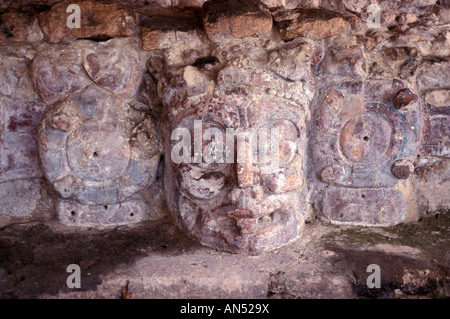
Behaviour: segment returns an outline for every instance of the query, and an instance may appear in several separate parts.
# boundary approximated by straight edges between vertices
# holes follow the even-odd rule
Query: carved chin
[[[304,226],[304,218],[299,209],[291,206],[286,206],[282,209],[275,210],[262,217],[256,218],[251,218],[251,212],[247,212],[237,208],[237,205],[218,205],[213,207],[210,203],[202,203],[182,195],[179,197],[179,203],[178,207],[181,226],[188,233],[197,239],[203,244],[219,249],[237,253],[256,254],[282,246],[296,240],[302,233]]]

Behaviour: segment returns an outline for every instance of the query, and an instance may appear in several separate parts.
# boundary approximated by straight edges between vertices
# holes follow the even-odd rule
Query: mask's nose
[[[258,218],[269,214],[275,210],[280,209],[281,205],[278,201],[270,199],[265,193],[263,189],[260,185],[256,185],[249,188],[242,189],[240,188],[235,188],[228,194],[229,198],[232,203],[237,204],[238,210],[245,210],[246,212],[245,216],[241,216],[244,218]],[[235,215],[236,218],[239,214]]]
[[[253,161],[251,149],[251,144],[247,141],[240,144],[238,142],[237,153],[237,160],[236,167],[237,181],[239,188],[249,188],[254,184],[255,174],[256,167],[253,165]]]
[[[230,192],[229,197],[232,202],[236,204],[237,208],[228,212],[228,216],[235,219],[237,227],[238,227],[241,235],[249,235],[255,232],[259,218],[269,215],[274,211],[280,209],[283,205],[278,201],[273,201],[265,195],[261,185],[256,185],[251,187],[242,189],[243,188],[235,188]]]

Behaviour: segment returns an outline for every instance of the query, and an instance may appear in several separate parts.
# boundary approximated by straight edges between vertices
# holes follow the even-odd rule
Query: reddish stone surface
[[[333,164],[337,167],[323,174],[333,176],[335,171],[339,171],[336,182],[342,185],[351,185],[359,187],[372,187],[393,185],[396,181],[390,168],[394,160],[399,157],[412,155],[416,149],[416,135],[420,133],[410,128],[410,132],[403,130],[405,120],[383,103],[365,103],[357,96],[361,94],[357,90],[357,95],[350,94],[352,90],[342,89],[340,95],[335,90],[325,94],[325,98],[330,103],[318,109],[313,118],[315,122],[315,134],[311,136],[312,141],[311,154],[316,173],[320,176],[325,168]],[[404,140],[411,141],[411,146],[402,146]],[[346,97],[341,102],[341,94]],[[336,98],[331,97],[331,93],[335,94]],[[333,131],[338,129],[338,135]],[[420,126],[420,122],[414,124]],[[416,119],[411,117],[411,121]]]
[[[0,104],[2,105],[4,114],[4,118],[7,131],[17,133],[25,133],[33,135],[34,129],[39,122],[44,108],[44,104],[38,101],[25,101],[13,100],[6,98],[0,98]]]
[[[0,115],[2,120],[0,123],[2,127],[0,131],[0,181],[41,177],[42,175],[38,162],[38,155],[36,142],[34,136],[36,126],[39,122],[43,111],[44,105],[36,101],[26,101],[12,100],[4,97],[0,99]]]
[[[340,139],[340,146],[345,157],[354,162],[363,163],[376,161],[384,156],[390,148],[392,137],[392,130],[390,124],[380,116],[371,114],[354,118],[347,122],[342,129]]]
[[[323,182],[328,183],[333,183],[338,182],[344,177],[345,173],[345,171],[343,167],[336,164],[332,164],[327,166],[320,172],[320,177]]]
[[[418,97],[417,95],[413,93],[410,89],[403,89],[397,93],[394,99],[394,106],[396,109],[400,109],[407,106],[411,103],[413,103],[417,101]]]
[[[272,29],[272,17],[269,12],[267,7],[263,3],[254,0],[246,1],[228,0],[224,1],[218,0],[211,0],[204,3],[202,8],[203,16],[203,25],[206,34],[211,41],[218,42],[224,39],[231,38],[257,37],[269,33]]]
[[[347,27],[347,21],[338,13],[322,9],[297,9],[294,15],[295,19],[284,20],[277,22],[281,37],[285,40],[300,37],[305,37],[315,39],[322,39],[336,36],[344,32]]]
[[[45,176],[67,206],[59,205],[60,221],[72,225],[111,225],[143,220],[147,203],[136,194],[160,176],[154,188],[161,187],[163,174],[170,211],[179,226],[205,244],[231,251],[256,254],[293,241],[301,234],[309,203],[318,203],[318,212],[332,222],[371,226],[395,224],[413,216],[410,210],[405,216],[405,197],[410,208],[416,205],[424,210],[448,208],[447,183],[449,144],[448,57],[448,12],[439,1],[427,9],[421,0],[401,8],[396,4],[382,2],[382,28],[366,29],[366,1],[345,1],[341,4],[315,1],[269,1],[271,9],[256,1],[232,1],[206,1],[202,12],[146,9],[142,0],[126,7],[121,4],[88,1],[80,2],[82,27],[77,29],[66,28],[66,2],[49,7],[39,5],[23,6],[25,0],[14,4],[0,16],[0,40],[3,44],[0,56],[0,182]],[[175,127],[190,127],[195,118],[208,123],[204,128],[280,129],[279,164],[276,171],[266,171],[248,155],[243,163],[197,163],[173,165],[169,161],[170,134]],[[166,149],[166,169],[157,171],[160,155],[159,134],[154,119],[162,123]],[[47,43],[37,43],[42,35],[37,24],[38,15]],[[31,196],[36,197],[38,185],[34,180]],[[158,1],[167,8],[179,2]],[[137,29],[137,14],[130,12],[140,12],[142,20]],[[38,167],[37,137],[42,168]],[[71,207],[80,212],[75,219]],[[21,184],[10,183],[13,191]],[[105,206],[116,205],[108,213]],[[248,150],[250,146],[248,141],[242,148]],[[8,10],[22,6],[21,11]],[[144,74],[145,63],[150,71]],[[124,36],[128,39],[109,39]]]
[[[314,44],[307,42],[301,42],[290,43],[285,47],[274,51],[270,54],[269,69],[275,73],[283,77],[293,81],[299,81],[303,79],[312,77],[309,65],[314,55]]]
[[[93,44],[83,50],[83,65],[86,71],[92,80],[100,86],[107,88],[117,94],[128,96],[133,96],[137,90],[144,70],[140,64],[137,52],[132,48],[126,48],[126,42],[112,40],[105,43]]]
[[[219,72],[218,79],[219,85],[225,90],[230,90],[238,88],[243,89],[247,87],[255,87],[263,90],[264,93],[268,92],[272,89],[274,94],[296,102],[302,105],[307,105],[312,100],[314,89],[313,85],[314,81],[312,74],[308,77],[301,84],[293,82],[289,82],[278,76],[269,72],[261,70],[230,68],[225,68]]]
[[[70,94],[80,91],[90,83],[89,79],[82,67],[81,57],[76,48],[68,48],[62,50],[55,48],[40,53],[33,62],[33,70],[32,77],[37,91],[45,102],[51,103],[64,98]]]
[[[407,160],[399,160],[395,162],[394,163],[391,169],[394,176],[398,178],[399,179],[407,179],[414,171],[414,164]]]
[[[15,218],[22,217],[29,218],[40,202],[41,198],[41,179],[23,179],[5,182],[1,181],[1,172],[0,174],[0,216],[4,217],[6,216]]]
[[[79,211],[84,213],[74,220],[63,206],[58,206],[60,221],[69,225],[89,226],[94,225],[109,225],[114,222],[138,222],[148,217],[143,211],[138,214],[135,210],[146,209],[147,203],[141,198],[137,198],[133,204],[123,204],[128,208],[113,209],[109,213],[98,207],[124,203],[135,193],[147,187],[154,181],[159,161],[160,148],[159,139],[152,121],[144,116],[150,107],[155,107],[155,101],[142,98],[141,79],[143,75],[143,66],[132,40],[114,39],[106,42],[78,41],[62,50],[54,47],[41,51],[33,63],[33,78],[38,92],[49,107],[41,123],[38,136],[42,169],[47,179],[57,192]],[[134,219],[127,216],[129,209],[135,215]],[[145,88],[153,83],[148,82]]]
[[[72,2],[68,3],[64,2],[54,5],[51,10],[40,13],[39,18],[39,22],[44,36],[44,40],[51,43],[57,43],[63,41],[72,41],[77,39],[90,38],[96,38],[100,39],[112,37],[123,37],[132,35],[136,24],[136,16],[130,12],[118,3],[106,3],[91,1],[86,1],[82,2]],[[67,19],[72,13],[65,13],[69,4],[77,4],[80,8],[80,16],[81,28],[69,28],[67,25]]]
[[[0,167],[0,181],[4,181],[30,178],[41,177],[42,173],[38,163],[38,152],[35,139],[31,136],[27,134],[23,135],[20,135],[12,133],[5,133],[1,142]]]
[[[37,99],[37,95],[34,88],[30,75],[29,64],[32,62],[30,58],[34,56],[36,52],[28,46],[21,49],[21,46],[14,46],[2,46],[2,50],[0,56],[0,81],[3,85],[0,85],[0,93],[2,96],[6,96],[12,99],[23,100],[28,101]]]
[[[199,29],[198,31],[198,21],[194,17],[180,15],[182,16],[156,16],[145,19],[141,24],[142,25],[141,30],[142,46],[144,50],[153,50],[169,48],[173,46],[173,43],[177,43],[177,45],[195,47],[201,43],[201,38],[203,35]]]

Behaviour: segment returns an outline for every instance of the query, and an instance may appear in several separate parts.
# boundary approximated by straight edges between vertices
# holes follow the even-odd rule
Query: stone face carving
[[[164,102],[165,173],[164,177],[166,197],[169,209],[177,224],[190,235],[207,245],[220,249],[235,252],[255,254],[287,244],[300,236],[303,230],[306,210],[305,164],[306,126],[308,119],[308,106],[314,94],[314,78],[310,69],[315,46],[309,42],[297,41],[267,50],[253,43],[221,48],[220,55],[202,58],[192,65],[170,69],[160,80],[160,88]],[[265,144],[260,144],[250,153],[252,142],[249,138],[249,132],[255,131],[253,143],[261,138],[258,132],[274,130],[279,132],[278,138],[279,162],[273,171],[259,160]],[[187,156],[188,161],[179,163],[173,160],[173,152],[179,140],[171,139],[172,131],[182,128],[194,139],[189,141],[193,153]],[[205,155],[210,149],[208,145],[214,140],[208,134],[208,130],[217,130],[225,137],[219,142],[218,149],[234,154],[229,162],[206,162]],[[266,57],[266,63],[259,64],[242,53],[249,47],[260,55]],[[201,146],[203,158],[196,163],[195,138],[203,139]],[[231,138],[234,144],[230,146],[225,138],[230,131],[242,133]],[[285,54],[297,57],[290,62],[281,59]],[[292,74],[285,74],[289,67],[293,68]],[[201,122],[201,128],[195,128]],[[285,76],[293,79],[287,81]]]
[[[161,147],[154,123],[147,117],[145,112],[133,107],[142,104],[132,99],[139,87],[139,81],[143,73],[138,61],[137,53],[130,48],[121,49],[116,40],[103,44],[96,44],[89,41],[81,41],[72,46],[68,52],[52,50],[42,53],[34,62],[33,74],[38,91],[45,101],[57,101],[48,108],[39,128],[39,148],[42,167],[47,179],[64,200],[60,201],[58,208],[60,221],[67,224],[91,225],[97,223],[101,225],[122,224],[146,220],[146,203],[135,193],[150,185],[155,179],[159,160]]]
[[[382,8],[380,28],[372,28],[366,22],[370,1],[344,1],[342,4],[316,1],[182,1],[200,5],[205,2],[202,11],[160,10],[134,2],[130,7],[127,3],[76,2],[82,8],[82,28],[66,28],[66,3],[54,4],[42,13],[41,6],[29,6],[23,10],[2,12],[0,22],[3,34],[0,38],[0,216],[27,216],[27,211],[34,210],[40,198],[43,173],[59,197],[57,204],[58,216],[63,224],[84,226],[120,225],[149,219],[152,210],[164,212],[161,189],[163,180],[167,205],[177,225],[205,244],[222,250],[254,254],[289,243],[301,235],[305,219],[315,213],[331,223],[382,227],[416,219],[419,210],[449,209],[448,187],[450,109],[447,10],[440,2],[424,8],[416,3],[405,6],[384,0],[378,4]],[[191,136],[184,142],[172,137],[178,129]],[[165,169],[158,167],[162,145],[165,144]],[[182,151],[182,161],[173,161],[174,151]],[[277,157],[264,162],[264,156],[276,151]],[[212,155],[227,159],[224,162],[210,161]],[[29,197],[15,209],[16,198]],[[279,132],[275,143],[270,132]],[[226,137],[232,131],[231,147]],[[24,4],[10,4],[19,10]]]

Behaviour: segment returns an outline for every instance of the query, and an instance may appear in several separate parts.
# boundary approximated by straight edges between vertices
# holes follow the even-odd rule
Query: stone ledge
[[[0,231],[0,279],[0,298],[207,298],[430,298],[450,296],[449,255],[446,251],[449,244],[450,216],[448,212],[426,218],[420,222],[387,228],[336,227],[315,221],[308,225],[301,240],[282,248],[254,257],[220,252],[205,247],[185,237],[167,220],[147,222],[139,225],[112,229],[78,231],[56,224],[24,224],[7,227]],[[81,267],[81,289],[71,290],[66,287],[66,267],[74,262]],[[367,274],[366,269],[369,264],[378,264],[381,269],[381,289],[369,289],[366,285]]]

